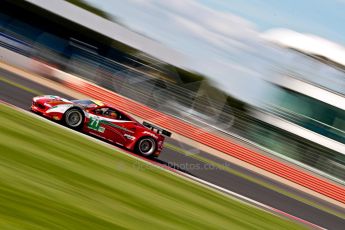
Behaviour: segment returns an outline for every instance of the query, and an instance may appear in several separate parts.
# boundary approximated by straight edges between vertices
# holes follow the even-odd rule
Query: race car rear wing
[[[156,126],[144,121],[143,124],[146,127],[152,130],[157,130],[155,131],[159,134],[162,134],[166,136],[171,137],[172,133],[171,135],[171,132],[165,130],[157,126]]]

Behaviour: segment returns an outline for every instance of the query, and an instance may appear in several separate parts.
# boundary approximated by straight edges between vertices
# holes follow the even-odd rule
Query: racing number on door
[[[95,117],[91,116],[89,121],[88,124],[88,128],[95,130],[99,132],[104,132],[104,128],[102,127],[100,127],[100,119],[97,117]]]
[[[100,122],[98,117],[95,117],[91,116],[88,124],[88,127],[95,130],[99,130],[98,129],[100,125],[99,124]]]

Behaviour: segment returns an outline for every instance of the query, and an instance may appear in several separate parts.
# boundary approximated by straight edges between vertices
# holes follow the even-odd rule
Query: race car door
[[[126,144],[127,139],[125,134],[131,131],[126,128],[126,123],[132,122],[120,119],[121,114],[117,111],[112,108],[108,107],[103,107],[101,108],[97,108],[91,111],[90,112],[89,119],[86,126],[87,126],[88,132],[92,134],[103,138],[114,143],[122,146]]]

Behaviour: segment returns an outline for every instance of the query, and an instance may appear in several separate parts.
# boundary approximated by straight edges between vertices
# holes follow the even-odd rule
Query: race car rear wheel
[[[68,110],[67,110],[64,115],[63,120],[66,126],[73,129],[79,129],[82,127],[84,119],[84,114],[82,110],[78,108],[72,108]]]
[[[146,157],[151,157],[156,150],[157,145],[155,140],[153,138],[149,137],[145,137],[141,139],[140,139],[137,144],[136,147],[136,151],[137,153]]]

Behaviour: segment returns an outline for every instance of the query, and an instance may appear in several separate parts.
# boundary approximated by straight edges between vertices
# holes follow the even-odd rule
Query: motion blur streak
[[[337,0],[308,0],[292,2],[277,1],[161,0],[75,0],[57,1],[35,0],[18,1],[2,0],[0,10],[0,66],[10,71],[0,70],[0,99],[19,107],[27,109],[32,98],[38,94],[58,95],[68,99],[91,97],[112,103],[120,109],[136,115],[139,121],[146,120],[173,132],[173,138],[167,138],[162,154],[153,163],[187,174],[196,179],[239,194],[250,199],[322,227],[332,229],[342,229],[345,221],[345,79],[344,45],[343,27],[345,4]],[[87,219],[98,228],[117,228],[138,227],[138,222],[146,222],[157,228],[175,227],[220,228],[226,226],[233,228],[277,228],[277,222],[260,215],[245,216],[230,207],[223,207],[217,198],[202,199],[210,195],[197,191],[194,198],[172,179],[170,184],[154,172],[157,177],[152,178],[147,164],[136,165],[133,170],[112,170],[100,162],[106,158],[91,154],[81,146],[68,142],[67,133],[51,132],[51,139],[38,131],[34,124],[45,130],[35,119],[25,124],[26,119],[14,111],[3,109],[0,125],[2,130],[0,142],[5,149],[2,179],[7,182],[13,174],[14,185],[6,184],[0,194],[4,201],[5,208],[0,214],[6,216],[6,223],[15,225],[13,213],[23,218],[18,225],[27,220],[25,211],[28,206],[17,206],[6,201],[16,198],[33,203],[38,192],[52,199],[59,198],[81,204],[85,197],[87,205],[82,207],[80,214],[91,213]],[[113,195],[122,202],[116,208],[107,206],[90,210],[94,199],[113,204]],[[67,182],[66,169],[71,172],[71,186],[67,186],[67,197],[53,189]],[[35,181],[48,171],[62,174],[53,178],[45,186]],[[51,223],[44,222],[46,216],[37,208],[31,210],[38,215],[32,228]],[[118,187],[105,190],[112,174],[116,172]],[[59,215],[65,210],[51,205],[48,214],[56,209],[59,222],[65,221]],[[198,225],[191,214],[195,209],[203,224]],[[93,174],[88,176],[79,170],[88,166]],[[161,200],[166,212],[159,212],[156,205]],[[21,190],[32,192],[32,201],[28,194],[16,195]],[[185,208],[183,217],[179,217],[179,208]],[[133,192],[137,189],[144,197],[139,198]],[[95,179],[102,184],[101,188],[92,183]],[[72,215],[78,225],[82,218]],[[108,214],[113,212],[118,216],[118,221]],[[171,196],[176,204],[169,208]],[[154,208],[145,213],[145,206]],[[97,178],[104,172],[105,180]],[[90,154],[77,157],[83,151]],[[90,187],[85,186],[87,180],[91,180]],[[166,193],[174,184],[176,189]],[[38,171],[34,173],[32,161]],[[69,170],[75,162],[76,169]],[[30,156],[21,147],[28,149]],[[155,195],[157,200],[149,201]],[[61,118],[53,114],[55,120]],[[66,224],[74,222],[67,219]]]
[[[343,209],[329,204],[322,200],[311,197],[302,192],[299,192],[281,183],[276,182],[231,163],[212,156],[207,153],[200,150],[196,153],[183,153],[175,146],[179,146],[186,150],[196,148],[173,140],[168,140],[169,146],[163,149],[163,153],[158,160],[158,164],[162,164],[175,167],[177,169],[223,188],[230,190],[247,197],[311,222],[324,227],[334,229],[338,229],[345,224],[343,217]],[[37,83],[42,82],[42,78],[39,78],[34,81],[28,80],[6,71],[2,70],[0,73],[7,79],[6,82],[16,82],[16,85],[22,85],[18,88],[8,84],[0,84],[1,90],[0,95],[4,100],[22,108],[27,109],[34,94],[24,90],[26,88],[36,89],[40,94],[57,94],[66,98],[70,97],[56,90],[67,91],[67,89],[59,87],[57,84],[52,85],[46,82],[52,89]],[[135,165],[139,170],[147,170],[147,167]],[[23,71],[17,71],[13,68],[9,68],[14,72],[24,74]],[[201,158],[208,160],[206,161],[197,160]],[[209,164],[215,165],[210,168]],[[188,165],[195,166],[197,167],[188,167]],[[275,184],[278,188],[271,186]],[[25,74],[31,76],[30,74]]]
[[[209,133],[173,118],[160,113],[132,101],[130,101],[113,93],[108,92],[94,85],[90,84],[85,81],[81,83],[71,84],[68,79],[65,84],[89,96],[100,100],[106,98],[107,102],[116,104],[117,106],[130,112],[144,119],[149,120],[180,134],[193,139],[197,141],[243,160],[289,180],[337,200],[341,202],[345,203],[345,190],[344,188],[312,176],[308,174],[278,162],[237,145],[227,140]]]
[[[52,229],[57,227],[65,229],[108,229],[149,227],[154,228],[181,228],[187,225],[202,228],[220,228],[225,225],[231,228],[251,228],[259,225],[272,230],[282,226],[299,229],[303,227],[231,199],[213,191],[152,166],[142,171],[133,166],[138,164],[138,160],[127,155],[101,145],[95,142],[52,125],[4,106],[0,104],[1,120],[0,127],[4,132],[0,133],[0,144],[3,150],[1,156],[1,194],[0,198],[2,210],[0,214],[2,220],[0,224],[2,228],[17,228]],[[183,201],[176,204],[176,200]]]
[[[163,164],[158,163],[155,161],[139,156],[135,155],[131,152],[127,152],[124,150],[120,150],[132,155],[136,158],[138,157],[144,161],[148,162],[159,167],[161,167],[172,172],[183,176],[206,186],[222,192],[229,195],[233,198],[235,198],[242,202],[246,204],[250,204],[272,213],[276,215],[279,215],[303,224],[314,229],[324,229],[324,228],[289,214],[282,211],[256,201],[241,195],[228,190],[208,182],[200,179],[189,174],[175,169],[170,167],[168,167]],[[150,169],[152,165],[148,164],[147,165],[138,163],[133,166],[141,171],[145,169],[146,170]],[[26,111],[18,108],[13,105],[0,100],[0,104],[4,104],[19,111],[29,113]],[[27,115],[32,116],[32,113]],[[105,142],[99,142],[103,144]],[[124,167],[122,164],[120,167]],[[95,141],[94,139],[91,141]]]

